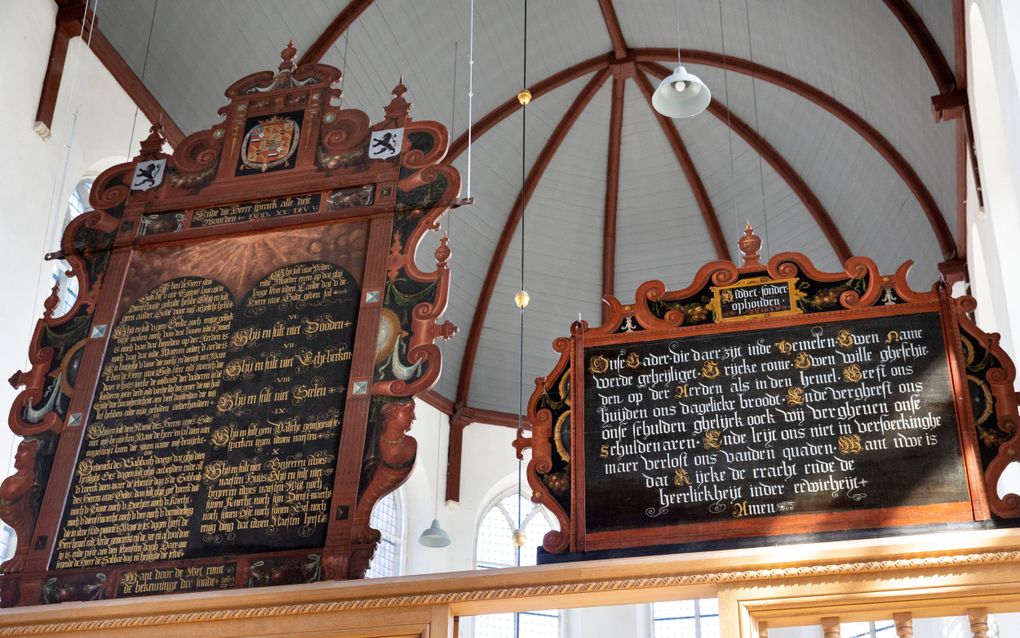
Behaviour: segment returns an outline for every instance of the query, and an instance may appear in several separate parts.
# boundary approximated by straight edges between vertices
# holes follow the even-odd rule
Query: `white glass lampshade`
[[[434,519],[430,527],[423,532],[419,538],[419,543],[424,546],[428,547],[439,548],[445,547],[451,544],[451,539],[446,531],[442,529],[437,519]]]
[[[672,118],[684,118],[696,115],[705,110],[711,101],[711,92],[701,79],[690,73],[682,66],[677,66],[671,75],[662,80],[652,97],[652,104],[656,111],[665,116]]]

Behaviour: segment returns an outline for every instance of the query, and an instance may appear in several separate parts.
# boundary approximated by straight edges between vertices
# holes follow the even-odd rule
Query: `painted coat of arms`
[[[261,122],[250,129],[244,139],[242,161],[245,167],[265,171],[269,169],[286,163],[293,155],[297,147],[296,140],[300,131],[298,123],[292,119],[275,116]]]

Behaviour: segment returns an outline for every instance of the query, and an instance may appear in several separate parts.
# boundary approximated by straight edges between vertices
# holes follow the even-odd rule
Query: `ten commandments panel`
[[[115,327],[79,458],[54,557],[53,569],[72,568],[321,546],[324,540],[351,358],[359,295],[358,285],[342,267],[323,262],[303,262],[277,269],[255,284],[236,306],[227,288],[208,278],[186,277],[165,282],[133,303]]]

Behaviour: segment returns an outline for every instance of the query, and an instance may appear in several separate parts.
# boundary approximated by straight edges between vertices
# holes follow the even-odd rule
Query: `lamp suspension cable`
[[[672,118],[685,118],[695,116],[707,108],[711,100],[711,91],[699,77],[690,73],[683,67],[681,55],[680,10],[679,0],[675,1],[676,50],[677,62],[673,72],[661,81],[652,96],[652,105],[655,111],[664,116]]]
[[[49,204],[50,216],[47,222],[47,228],[44,236],[42,254],[48,252],[53,244],[59,242],[61,226],[59,222],[66,210],[67,204],[63,197],[69,170],[71,152],[76,138],[78,119],[81,102],[77,92],[81,61],[81,51],[77,50],[70,68],[71,83],[67,98],[69,106],[62,130],[68,131],[64,160],[59,179],[55,179]],[[87,38],[85,34],[87,24],[95,25],[99,0],[92,0],[91,21],[89,7],[90,2],[86,1],[79,36],[85,43],[85,48],[90,49],[94,28],[89,28]],[[41,291],[37,285],[36,300],[40,297]],[[42,280],[42,269],[38,280]],[[45,268],[45,261],[39,267]],[[33,321],[35,313],[33,309]]]
[[[718,0],[718,6],[720,26],[723,80],[724,78],[724,105],[726,109],[726,117],[730,171],[730,188],[731,204],[733,209],[735,237],[741,237],[741,230],[735,184],[735,175],[733,145],[733,130],[731,120],[732,114],[728,91],[728,77],[727,56],[725,44],[725,32],[722,5],[722,0]]]
[[[760,130],[756,89],[757,84],[754,70],[754,60],[748,0],[745,0],[745,16],[748,40],[748,53],[751,64],[751,71],[750,75],[752,86],[752,92],[754,116],[755,120],[755,132],[760,134]],[[758,160],[761,200],[764,225],[764,237],[765,253],[767,257],[771,257],[770,235],[769,231],[767,205],[764,187],[764,181],[762,157],[760,153],[757,153]]]
[[[441,484],[440,485],[441,469],[442,435],[442,411],[437,408],[436,433],[435,489],[434,494],[434,517],[432,523],[419,537],[419,544],[432,548],[440,548],[448,546],[452,542],[447,532],[443,530],[438,520],[438,516]],[[449,210],[444,213],[446,225],[445,235],[448,247],[452,238],[452,225],[453,217]],[[445,358],[446,339],[440,341],[440,361]],[[441,217],[439,224],[441,229],[443,221]]]
[[[451,110],[451,116],[449,129],[450,131],[454,130],[456,113],[456,93],[457,81],[458,59],[459,42],[455,41],[454,45],[453,64],[452,89]]]
[[[150,23],[141,73],[139,78],[143,86],[145,80],[156,16],[158,9],[159,0],[154,0],[152,15],[151,14]],[[135,114],[132,121],[131,132],[129,137],[128,148],[126,155],[129,160],[133,157],[134,138],[139,110],[137,103],[136,104]]]
[[[680,19],[679,0],[675,0],[675,24],[677,40],[677,46],[676,44],[678,66],[682,66],[681,53],[680,24]]]
[[[347,74],[347,58],[351,28],[349,28],[345,31],[344,38],[344,51],[342,63],[340,86],[340,96],[338,108],[342,108],[344,96],[344,90]]]
[[[521,151],[521,206],[520,229],[521,238],[520,261],[520,289],[515,296],[515,302],[519,309],[519,374],[517,432],[518,439],[523,435],[524,425],[524,348],[525,310],[530,299],[525,287],[525,249],[526,243],[525,216],[528,199],[526,189],[526,158],[527,106],[531,99],[531,93],[527,87],[528,9],[528,0],[524,0],[524,11],[522,79],[522,91],[517,95],[522,106]],[[522,527],[523,483],[523,459],[518,457],[517,496],[517,525],[512,535],[512,541],[515,548],[515,562],[519,567],[521,563],[521,552],[525,539]],[[518,623],[515,613],[515,630]]]
[[[56,243],[58,250],[62,226],[60,222],[66,213],[68,203],[63,194],[69,172],[71,153],[76,137],[79,111],[82,102],[77,90],[81,64],[81,50],[76,48],[73,60],[65,68],[71,79],[70,87],[66,93],[68,106],[61,131],[67,131],[67,138],[63,163],[59,176],[54,176],[48,208],[48,217],[40,254],[47,254]],[[95,28],[99,0],[85,0],[79,36],[85,44],[85,49],[91,49],[91,43]],[[46,260],[40,260],[36,281],[36,289],[34,297],[36,304],[42,303],[44,272],[51,267]],[[17,448],[12,440],[8,456],[8,474],[12,471],[14,454]],[[52,138],[53,124],[56,119],[56,112],[51,119],[49,132],[36,130],[45,140]],[[33,325],[38,319],[38,306],[33,306],[30,311],[29,326]],[[30,369],[32,364],[27,352],[23,363]],[[91,25],[86,38],[86,25]]]
[[[470,0],[469,53],[468,51],[469,63],[468,92],[468,109],[467,116],[468,120],[467,129],[467,155],[466,186],[466,199],[471,200],[472,149],[473,105],[473,93],[474,51],[474,21],[475,17],[474,0]]]

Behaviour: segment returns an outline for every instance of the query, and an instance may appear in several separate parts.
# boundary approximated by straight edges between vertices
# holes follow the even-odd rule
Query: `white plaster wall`
[[[455,504],[439,503],[438,519],[453,541],[449,547],[438,549],[421,546],[417,541],[418,536],[431,522],[434,517],[436,498],[444,499],[449,428],[448,416],[419,401],[416,408],[416,420],[411,430],[418,443],[418,459],[404,490],[408,511],[408,524],[405,569],[408,574],[474,570],[474,538],[482,511],[495,494],[509,486],[508,477],[516,477],[517,465],[512,445],[516,432],[509,428],[478,424],[467,427],[464,433],[460,502]],[[436,470],[437,426],[440,432],[439,480],[437,493]]]
[[[1020,89],[1020,3],[1001,0],[969,0],[966,6],[969,92],[976,145],[984,198],[984,207],[979,209],[973,183],[969,183],[967,206],[969,234],[968,241],[972,291],[978,302],[977,320],[986,330],[1001,332],[1003,347],[1015,358],[1017,353],[1015,335],[1020,327],[1020,296],[1014,293],[1020,289],[1020,251],[1016,248],[1020,233]]]
[[[27,369],[29,340],[42,310],[42,302],[48,294],[53,264],[41,261],[44,253],[53,250],[59,230],[52,220],[62,220],[70,193],[82,175],[98,172],[136,152],[137,142],[148,134],[148,122],[140,114],[132,141],[132,124],[136,117],[136,106],[79,38],[74,38],[69,46],[50,139],[46,142],[32,130],[53,34],[56,6],[52,0],[0,0],[0,58],[5,62],[4,85],[0,93],[0,120],[3,131],[3,143],[0,147],[0,272],[3,272],[0,311],[0,375],[4,380],[17,369]],[[6,427],[0,427],[0,476],[7,476],[14,438]],[[7,383],[0,383],[0,413],[5,417],[16,393]]]

